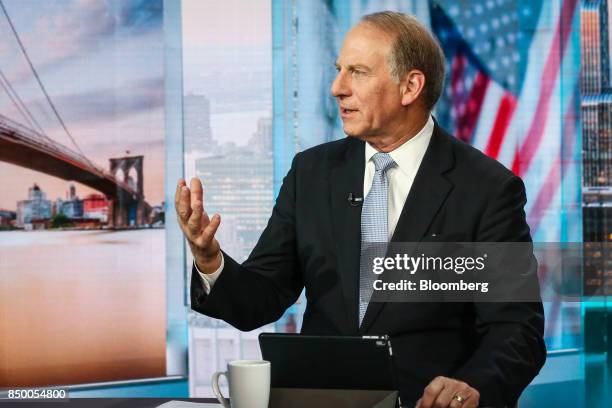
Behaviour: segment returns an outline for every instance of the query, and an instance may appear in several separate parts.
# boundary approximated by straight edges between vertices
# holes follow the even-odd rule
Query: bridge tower
[[[128,195],[124,194],[119,191],[115,198],[111,199],[112,203],[109,207],[109,224],[114,227],[139,226],[146,223],[148,216],[144,199],[143,183],[143,162],[144,156],[129,156],[129,150],[126,156],[122,157],[109,159],[111,174],[120,182],[124,183],[130,187],[135,191],[135,195]]]

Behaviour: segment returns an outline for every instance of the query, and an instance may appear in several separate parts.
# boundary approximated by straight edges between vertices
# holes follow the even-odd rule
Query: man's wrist
[[[217,271],[220,267],[222,263],[222,258],[221,251],[219,251],[216,256],[211,260],[201,260],[197,258],[194,259],[197,269],[202,273],[207,275],[212,274]]]

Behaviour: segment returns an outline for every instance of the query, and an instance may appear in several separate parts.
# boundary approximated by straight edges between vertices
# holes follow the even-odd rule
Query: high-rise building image
[[[32,221],[37,220],[43,220],[50,219],[52,215],[51,207],[52,209],[51,201],[46,198],[46,195],[37,184],[35,184],[28,189],[28,199],[26,200],[19,201],[17,205],[17,226],[26,229],[31,228]]]
[[[210,122],[210,103],[206,96],[197,94],[189,94],[184,96],[183,105],[184,141],[184,152],[190,152],[196,150],[202,151],[206,149],[210,151],[217,145],[212,138],[212,132]]]
[[[248,142],[248,146],[257,153],[261,154],[265,154],[271,152],[272,148],[272,123],[271,118],[260,118],[257,123],[257,129],[249,140]]]
[[[196,159],[196,177],[200,178],[205,185],[205,205],[209,214],[220,213],[222,217],[222,225],[219,229],[223,229],[223,219],[233,219],[235,231],[231,236],[235,238],[235,242],[222,242],[222,245],[227,245],[237,251],[230,254],[240,261],[244,260],[254,246],[266,225],[269,218],[273,200],[272,185],[272,154],[260,154],[244,149],[237,149],[232,153]]]
[[[605,0],[587,0],[582,3],[581,18],[581,42],[582,78],[581,76],[583,147],[583,235],[585,244],[584,263],[584,295],[612,295],[612,253],[609,249],[612,238],[612,88],[610,84],[610,67],[609,2]]]
[[[55,206],[55,214],[61,214],[69,218],[79,218],[83,217],[84,211],[83,205],[83,201],[76,194],[76,188],[74,184],[70,184],[69,189],[66,193],[66,200],[58,199]]]
[[[78,218],[83,217],[83,200],[75,200],[67,201],[62,203],[61,208],[57,209],[57,212],[62,214],[69,218]]]
[[[0,230],[5,229],[11,229],[16,218],[16,212],[8,210],[0,209]]]

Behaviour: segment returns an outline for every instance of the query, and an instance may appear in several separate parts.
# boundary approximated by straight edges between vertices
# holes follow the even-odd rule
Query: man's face
[[[362,23],[350,30],[346,37],[336,63],[337,75],[331,87],[331,92],[338,102],[344,130],[347,135],[369,141],[395,135],[401,127],[404,109],[402,105],[399,85],[394,83],[390,75],[387,59],[392,46],[392,39],[386,34],[370,25]]]

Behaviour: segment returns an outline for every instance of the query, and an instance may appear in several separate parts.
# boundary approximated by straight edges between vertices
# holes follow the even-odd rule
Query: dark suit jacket
[[[358,327],[358,302],[361,206],[351,206],[347,199],[349,193],[362,194],[365,164],[364,142],[352,137],[320,145],[297,154],[285,178],[268,224],[248,259],[241,266],[224,252],[225,267],[209,295],[205,294],[198,272],[192,271],[191,305],[194,310],[212,317],[222,319],[240,330],[248,331],[277,320],[296,300],[304,287],[307,301],[301,332],[307,334],[347,335],[366,334],[386,334],[391,336],[396,361],[402,401],[413,405],[430,381],[440,375],[462,380],[481,392],[481,405],[512,406],[544,363],[546,352],[543,340],[544,316],[541,302],[527,303],[370,303],[361,328]],[[532,241],[523,208],[526,201],[524,183],[499,163],[448,134],[436,124],[431,140],[408,196],[392,239],[397,242],[417,242],[435,233],[441,241],[472,242]]]

